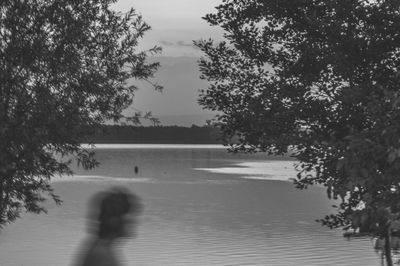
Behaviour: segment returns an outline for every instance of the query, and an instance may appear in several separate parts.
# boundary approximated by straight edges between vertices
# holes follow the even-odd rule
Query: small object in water
[[[138,170],[138,166],[135,166],[134,169],[135,174],[138,174],[139,168]]]

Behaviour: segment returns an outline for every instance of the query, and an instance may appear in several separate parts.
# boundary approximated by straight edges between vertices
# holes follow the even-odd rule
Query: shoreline
[[[95,149],[226,149],[227,147],[221,144],[171,144],[169,143],[165,144],[151,143],[147,144],[143,143],[94,143]],[[91,145],[87,143],[82,143],[80,147],[91,149]]]

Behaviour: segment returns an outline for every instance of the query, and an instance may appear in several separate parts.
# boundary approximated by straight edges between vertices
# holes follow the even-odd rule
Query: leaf
[[[368,170],[366,168],[362,168],[361,170],[361,174],[364,178],[368,178],[369,174]]]
[[[336,170],[338,171],[344,168],[345,164],[345,159],[339,159],[336,164]]]
[[[387,160],[389,163],[393,163],[394,161],[397,157],[397,150],[392,150],[389,154],[387,158]]]

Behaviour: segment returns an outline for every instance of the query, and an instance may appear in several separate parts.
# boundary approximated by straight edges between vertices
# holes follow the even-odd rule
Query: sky
[[[161,93],[153,90],[151,85],[142,82],[138,83],[140,89],[135,93],[134,104],[125,112],[129,114],[138,110],[144,112],[150,111],[161,120],[161,125],[172,125],[189,126],[193,124],[204,125],[206,120],[211,118],[216,114],[201,108],[197,102],[199,89],[205,89],[207,85],[206,81],[199,79],[200,74],[198,70],[197,60],[202,56],[201,51],[192,45],[194,40],[213,38],[221,41],[222,32],[219,28],[209,26],[206,21],[202,19],[204,15],[215,11],[215,7],[220,4],[222,0],[120,0],[112,7],[119,11],[126,12],[131,7],[135,8],[138,13],[142,14],[143,18],[152,28],[140,42],[139,49],[148,49],[156,45],[161,46],[163,50],[161,54],[151,60],[160,61],[161,67],[152,80],[165,88]]]
[[[221,32],[218,28],[209,26],[206,21],[201,18],[208,13],[214,12],[216,6],[223,2],[220,0],[119,0],[114,7],[117,11],[127,11],[131,7],[135,8],[137,12],[141,14],[146,22],[152,27],[151,31],[147,33],[141,43],[141,47],[145,47],[150,48],[156,44],[163,47],[163,56],[173,57],[190,56],[199,56],[202,54],[192,44],[193,40],[212,37],[217,38],[221,37]]]

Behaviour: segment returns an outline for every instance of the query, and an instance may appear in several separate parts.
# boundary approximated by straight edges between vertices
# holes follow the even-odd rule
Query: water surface
[[[45,203],[50,213],[43,215],[25,214],[22,219],[4,229],[0,234],[0,266],[23,265],[39,266],[54,265],[70,265],[86,235],[86,210],[88,198],[96,192],[117,185],[128,187],[142,198],[145,206],[137,232],[137,238],[122,240],[120,246],[121,259],[128,265],[305,265],[379,265],[378,255],[373,251],[371,240],[367,238],[348,240],[342,237],[342,231],[327,229],[314,221],[333,211],[324,191],[321,187],[312,187],[305,191],[296,190],[288,179],[295,177],[293,162],[282,158],[268,158],[262,155],[231,155],[219,146],[161,145],[134,145],[128,146],[104,145],[95,150],[101,166],[90,173],[77,168],[73,177],[56,178],[53,183],[55,190],[64,201],[62,207],[50,202]],[[136,165],[139,170],[138,175],[133,171]]]

